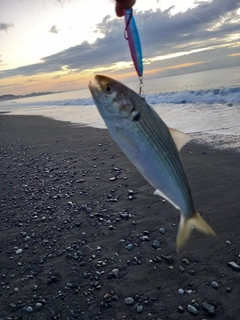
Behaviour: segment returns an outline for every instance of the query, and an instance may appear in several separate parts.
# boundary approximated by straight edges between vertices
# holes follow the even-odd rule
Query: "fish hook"
[[[139,78],[140,83],[139,84],[139,94],[141,97],[142,93],[143,83],[143,78],[141,75]]]

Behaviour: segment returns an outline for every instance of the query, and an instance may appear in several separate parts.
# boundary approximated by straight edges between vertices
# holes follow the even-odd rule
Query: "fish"
[[[180,156],[180,149],[192,138],[187,134],[182,132],[168,127],[157,113],[145,100],[145,99],[123,84],[113,79],[103,75],[96,75],[93,83],[89,81],[89,89],[100,114],[104,121],[110,134],[120,148],[136,168],[142,175],[156,190],[154,194],[162,197],[180,211],[180,222],[176,240],[177,252],[185,245],[193,227],[199,231],[211,235],[216,235],[214,231],[200,215],[195,209],[192,196],[191,191]]]

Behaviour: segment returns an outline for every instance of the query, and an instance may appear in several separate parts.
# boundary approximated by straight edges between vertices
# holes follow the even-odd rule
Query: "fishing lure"
[[[125,9],[125,26],[126,24],[125,31],[125,39],[128,40],[129,47],[132,59],[137,73],[139,77],[140,82],[140,86],[139,95],[141,95],[142,88],[143,84],[142,78],[143,74],[143,70],[142,53],[140,40],[137,28],[134,17],[133,16],[133,10],[131,9]]]

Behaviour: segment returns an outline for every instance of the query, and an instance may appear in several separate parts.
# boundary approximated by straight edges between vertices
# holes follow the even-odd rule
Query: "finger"
[[[130,8],[135,4],[136,0],[116,0],[117,3],[125,9],[129,9]]]
[[[120,17],[124,16],[124,9],[128,9],[132,7],[136,2],[136,0],[116,0],[116,8],[115,6],[116,14],[119,18]]]
[[[120,5],[117,3],[116,2],[115,12],[116,10],[116,14],[119,18],[120,17],[124,16],[124,8]]]

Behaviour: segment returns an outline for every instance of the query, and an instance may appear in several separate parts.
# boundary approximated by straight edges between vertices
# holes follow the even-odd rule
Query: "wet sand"
[[[41,117],[0,115],[0,177],[1,181],[0,200],[1,223],[0,228],[0,319],[104,319],[108,320],[133,319],[190,319],[195,317],[191,312],[197,312],[196,319],[240,319],[239,294],[240,271],[227,264],[233,262],[240,266],[240,154],[231,149],[219,150],[210,145],[193,142],[184,147],[181,153],[197,209],[217,233],[216,239],[194,231],[184,250],[178,255],[175,248],[175,242],[179,221],[179,212],[160,198],[152,194],[154,190],[140,175],[113,141],[106,130],[87,127],[75,127],[67,122],[61,122]],[[153,248],[153,241],[160,242],[160,249]],[[163,227],[166,233],[158,232]],[[216,136],[216,144],[221,139]]]

